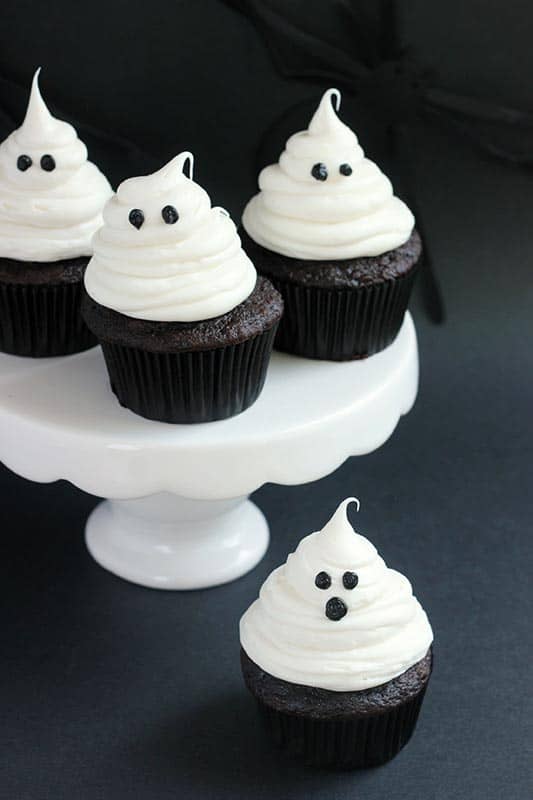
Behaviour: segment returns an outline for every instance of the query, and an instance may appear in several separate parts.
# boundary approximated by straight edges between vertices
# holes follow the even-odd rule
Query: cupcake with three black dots
[[[85,276],[84,319],[102,345],[112,388],[121,404],[143,417],[174,423],[197,423],[225,418],[240,413],[256,400],[263,386],[277,327],[284,307],[280,295],[266,278],[258,278],[254,266],[242,248],[234,223],[223,209],[211,206],[209,195],[192,179],[193,154],[183,152],[154,174],[125,180],[104,208],[104,224],[93,239],[94,253]]]
[[[22,125],[0,145],[0,350],[16,355],[38,357],[64,355],[84,350],[97,343],[83,322],[80,312],[84,271],[92,253],[91,238],[102,223],[102,208],[112,192],[107,180],[94,164],[87,160],[87,150],[71,125],[54,117],[49,111],[39,91],[39,69],[34,76],[26,115]]]
[[[285,304],[285,313],[279,329],[276,344],[279,349],[307,357],[331,360],[350,360],[372,355],[392,343],[402,324],[421,253],[421,241],[414,227],[414,218],[407,206],[393,194],[391,183],[375,164],[365,157],[356,136],[338,117],[332,101],[340,108],[340,92],[331,88],[324,94],[307,130],[290,136],[277,164],[266,167],[259,176],[260,192],[251,199],[244,211],[242,223],[246,233],[243,244],[260,273],[269,277],[282,294]]]
[[[408,578],[387,566],[368,539],[354,532],[347,518],[347,508],[354,498],[344,501],[322,531],[304,537],[284,565],[273,571],[261,588],[259,597],[243,616],[240,623],[241,663],[246,685],[258,703],[277,744],[288,753],[316,766],[344,769],[377,766],[393,758],[409,740],[415,727],[432,669],[432,630],[426,615],[413,593]]]

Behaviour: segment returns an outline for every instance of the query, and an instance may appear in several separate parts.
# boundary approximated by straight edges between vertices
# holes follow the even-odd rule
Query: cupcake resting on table
[[[102,223],[102,208],[112,192],[108,181],[95,165],[87,160],[87,150],[70,124],[54,117],[47,108],[39,89],[39,69],[33,79],[27,111],[22,125],[0,144],[0,350],[17,355],[37,357],[64,355],[84,350],[97,343],[83,322],[80,314],[83,274],[92,250],[92,236]]]
[[[112,388],[122,405],[147,418],[175,423],[207,422],[236,415],[255,402],[263,386],[275,335],[283,307],[281,297],[266,278],[260,277],[242,247],[234,224],[224,209],[212,206],[207,192],[192,180],[193,155],[184,151],[154,174],[125,180],[104,208],[104,223],[93,240],[94,252],[85,276],[84,318],[102,345]]]
[[[426,614],[412,592],[411,584],[403,575],[387,567],[373,545],[353,529],[347,518],[347,508],[356,498],[346,499],[323,529],[302,539],[285,564],[273,571],[263,585],[258,598],[240,619],[241,661],[245,683],[257,702],[278,745],[290,754],[304,758],[307,763],[323,767],[352,768],[375,766],[392,759],[408,740],[413,732],[431,672],[433,635]]]
[[[289,138],[277,164],[266,167],[259,175],[259,192],[248,203],[243,214],[243,244],[260,273],[269,277],[282,294],[285,304],[285,313],[279,328],[276,343],[278,349],[308,357],[329,360],[347,360],[368,357],[391,344],[402,325],[421,252],[421,241],[414,227],[414,217],[406,205],[394,195],[390,181],[373,162],[366,158],[354,132],[339,119],[340,91],[330,88],[323,96],[307,130],[296,133]]]

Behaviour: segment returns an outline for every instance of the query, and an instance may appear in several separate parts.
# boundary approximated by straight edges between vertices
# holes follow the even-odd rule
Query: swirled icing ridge
[[[253,265],[242,249],[234,223],[223,209],[213,206],[206,191],[192,180],[192,154],[185,152],[178,155],[155,174],[125,180],[104,208],[104,224],[93,239],[94,253],[86,271],[85,284],[89,295],[99,303],[130,317],[155,321],[195,322],[218,316],[228,312],[246,299],[254,289],[257,277]],[[178,219],[170,224],[164,221],[163,210],[168,207],[173,208]],[[128,219],[133,210],[141,211],[143,220],[138,228]],[[184,174],[184,165],[190,161],[191,178]]]
[[[342,503],[323,530],[305,537],[283,565],[272,572],[263,585],[258,598],[243,615],[240,624],[241,643],[248,656],[265,671],[288,682],[336,691],[359,691],[380,685],[401,674],[424,657],[434,637],[425,612],[413,595],[410,582],[397,571],[388,568],[371,543],[353,530],[347,518],[346,510],[351,498]],[[334,621],[325,614],[326,604],[332,598],[337,598],[345,605],[346,614]],[[343,588],[344,572],[354,572],[358,580],[354,589]],[[326,590],[316,587],[315,577],[325,571],[332,584]]]
[[[332,105],[333,97],[340,106],[340,93],[334,88],[324,94],[307,130],[294,134],[289,138],[277,164],[266,167],[259,175],[259,192],[248,203],[243,214],[243,225],[248,234],[259,244],[275,252],[294,258],[313,260],[336,260],[367,256],[376,256],[400,246],[407,241],[414,227],[414,217],[405,204],[394,195],[390,181],[373,162],[365,157],[355,134],[338,117]]]

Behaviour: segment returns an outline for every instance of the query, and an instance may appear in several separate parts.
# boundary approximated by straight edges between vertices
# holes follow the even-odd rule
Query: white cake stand
[[[293,485],[318,479],[334,471],[348,456],[367,454],[383,444],[393,431],[401,415],[409,411],[417,394],[418,360],[415,329],[409,313],[396,340],[388,349],[366,360],[344,363],[320,362],[274,353],[264,390],[257,402],[243,414],[228,420],[189,426],[150,422],[120,407],[110,389],[100,348],[75,356],[42,360],[26,359],[0,354],[0,459],[17,474],[42,483],[64,478],[93,495],[110,498],[97,506],[87,521],[86,538],[89,551],[99,564],[117,575],[145,586],[169,589],[194,589],[217,585],[239,577],[255,566],[264,554],[268,543],[268,525],[262,513],[247,496],[266,482]]]

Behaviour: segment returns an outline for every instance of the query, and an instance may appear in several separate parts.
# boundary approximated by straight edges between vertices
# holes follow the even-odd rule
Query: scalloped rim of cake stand
[[[60,359],[32,360],[0,354],[0,459],[14,472],[40,483],[64,478],[83,490],[97,496],[120,499],[138,498],[165,491],[189,498],[215,500],[248,495],[266,482],[291,485],[308,482],[329,474],[350,456],[369,454],[389,439],[401,416],[412,408],[418,388],[418,354],[415,328],[409,312],[396,339],[387,349],[369,359],[341,363],[310,360],[274,352],[264,389],[256,403],[240,415],[227,420],[197,425],[172,425],[146,420],[119,406],[109,386],[104,360],[99,348]]]

